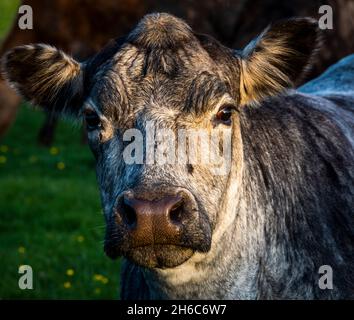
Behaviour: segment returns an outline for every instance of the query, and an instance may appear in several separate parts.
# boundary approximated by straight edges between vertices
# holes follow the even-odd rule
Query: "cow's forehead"
[[[166,14],[154,14],[144,18],[128,36],[126,40],[106,66],[97,80],[97,89],[95,98],[109,114],[122,113],[122,107],[126,113],[151,105],[158,105],[165,106],[171,109],[186,111],[204,111],[210,99],[221,96],[227,91],[221,77],[216,64],[194,35],[188,25],[181,20]]]
[[[162,56],[152,56],[136,48],[129,46],[125,51],[97,80],[97,89],[94,94],[97,101],[106,112],[113,113],[117,112],[121,113],[123,108],[125,113],[148,107],[157,108],[157,107],[178,110],[176,111],[199,113],[205,111],[215,99],[219,99],[228,91],[224,83],[212,64],[202,63],[202,67],[198,67],[191,59],[184,60],[179,57],[166,57],[162,52]],[[172,59],[164,64],[167,59]],[[159,62],[159,58],[164,60]],[[200,63],[200,60],[195,63]]]
[[[188,73],[194,73],[198,70],[201,71],[217,72],[215,64],[208,54],[196,40],[195,41],[187,42],[177,48],[155,48],[157,47],[148,48],[135,45],[128,42],[124,44],[114,57],[112,65],[122,72],[126,72],[125,76],[137,80],[142,77],[151,76],[172,78],[181,75],[188,75]]]

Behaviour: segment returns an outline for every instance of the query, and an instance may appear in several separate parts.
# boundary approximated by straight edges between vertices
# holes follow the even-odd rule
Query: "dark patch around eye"
[[[99,116],[94,110],[88,109],[89,110],[85,110],[85,120],[87,128],[88,131],[92,131],[95,130],[101,126],[101,121]]]

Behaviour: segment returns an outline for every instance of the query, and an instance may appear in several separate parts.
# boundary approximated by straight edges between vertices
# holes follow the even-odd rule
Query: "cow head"
[[[145,17],[127,37],[112,42],[93,58],[81,64],[57,49],[44,45],[28,45],[13,49],[4,57],[3,68],[6,78],[26,99],[51,111],[84,119],[87,128],[89,145],[97,161],[97,174],[107,226],[105,249],[110,257],[123,255],[142,266],[164,268],[178,266],[197,253],[207,253],[221,234],[234,221],[236,214],[233,210],[242,181],[243,151],[240,122],[240,115],[245,105],[256,105],[265,98],[278,94],[294,84],[304,73],[316,47],[318,38],[316,23],[308,18],[293,19],[273,24],[243,50],[235,51],[227,48],[208,36],[195,34],[185,22],[167,14],[153,14]],[[229,161],[219,173],[216,169],[217,165],[207,160],[224,154]],[[202,132],[206,140],[193,141],[189,132]],[[186,135],[184,149],[180,147],[179,135]],[[194,152],[194,161],[190,161]],[[207,161],[201,160],[206,155]]]

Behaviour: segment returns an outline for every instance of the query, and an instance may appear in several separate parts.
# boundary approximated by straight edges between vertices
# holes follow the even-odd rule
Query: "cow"
[[[199,34],[181,19],[166,13],[147,14],[128,35],[111,42],[95,56],[81,63],[56,48],[41,44],[20,46],[9,51],[3,59],[2,68],[6,79],[25,99],[52,112],[84,120],[88,133],[88,143],[95,157],[97,177],[106,224],[105,251],[110,258],[123,257],[121,297],[127,299],[354,299],[354,140],[354,55],[348,56],[328,69],[323,75],[295,90],[292,85],[304,77],[322,42],[316,21],[310,18],[293,18],[272,23],[242,50],[227,48],[211,36]],[[128,132],[139,132],[144,142],[151,133],[146,125],[151,122],[160,129],[174,131],[197,129],[221,137],[219,143],[210,143],[211,150],[230,150],[231,166],[223,173],[216,174],[211,165],[202,161],[166,163],[149,162],[145,147],[143,163],[127,162],[125,155],[130,140],[124,135]],[[330,289],[321,286],[319,270],[324,266],[333,270],[333,282]],[[158,149],[159,142],[154,142],[152,149]]]
[[[332,7],[333,13],[333,29],[328,29],[324,34],[325,46],[311,71],[302,82],[317,76],[336,61],[354,51],[354,44],[352,37],[354,30],[354,3],[350,0],[294,0],[290,2],[279,0],[206,0],[202,1],[178,0],[165,1],[157,0],[78,0],[74,1],[66,0],[23,0],[20,5],[28,5],[32,7],[34,15],[34,28],[25,30],[19,29],[18,24],[19,15],[14,22],[10,31],[0,49],[0,55],[15,46],[39,42],[55,46],[66,52],[70,52],[77,60],[82,61],[100,50],[109,39],[128,33],[144,14],[154,11],[167,11],[183,18],[198,32],[207,33],[215,37],[228,47],[241,48],[266,27],[267,23],[280,19],[296,16],[311,16],[318,19],[320,17],[319,8],[324,5]],[[3,137],[15,118],[18,107],[21,99],[0,79],[0,138]],[[55,128],[57,120],[52,114],[47,114],[46,120],[39,132],[38,140],[40,144],[47,146],[53,143]],[[75,20],[68,13],[75,13]],[[248,19],[251,11],[253,19]]]

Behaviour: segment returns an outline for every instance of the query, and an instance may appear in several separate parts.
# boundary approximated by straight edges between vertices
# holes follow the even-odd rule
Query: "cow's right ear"
[[[83,101],[83,74],[82,65],[61,51],[50,46],[40,44],[17,47],[8,52],[3,58],[2,69],[4,75],[12,87],[14,87],[25,99],[50,111],[50,112],[77,115]]]

